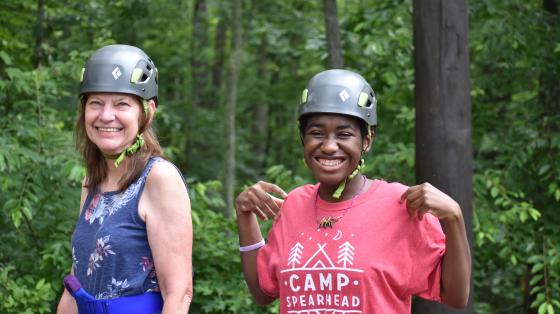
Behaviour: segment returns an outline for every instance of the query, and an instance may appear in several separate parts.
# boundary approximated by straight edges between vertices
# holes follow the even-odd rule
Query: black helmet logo
[[[120,66],[115,66],[115,67],[112,72],[111,72],[115,80],[118,80],[122,74],[122,72],[120,68],[118,67]]]

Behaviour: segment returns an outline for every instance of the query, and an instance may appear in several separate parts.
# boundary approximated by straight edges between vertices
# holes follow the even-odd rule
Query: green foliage
[[[10,67],[5,69],[7,77],[0,86],[0,94],[4,95],[0,109],[0,126],[3,131],[0,140],[0,203],[2,207],[1,218],[3,232],[0,237],[3,248],[0,252],[0,263],[4,264],[0,281],[4,296],[8,296],[7,302],[0,302],[0,313],[21,313],[36,308],[35,313],[50,312],[61,289],[61,271],[68,271],[70,267],[67,256],[70,232],[69,226],[73,225],[77,214],[80,185],[84,172],[73,149],[71,130],[76,100],[68,96],[66,85],[72,81],[76,70],[72,63],[56,63],[49,67],[44,67],[33,70],[25,70]]]
[[[195,295],[191,307],[192,313],[267,313],[272,310],[259,307],[252,301],[241,271],[238,243],[235,221],[226,218],[221,214],[209,209],[224,205],[224,201],[221,195],[221,184],[217,182],[209,182],[205,183],[198,183],[190,190],[193,212],[194,241],[193,248],[193,258]]]
[[[46,282],[45,279],[37,279],[30,275],[25,275],[20,277],[15,274],[15,267],[11,265],[0,267],[0,292],[2,304],[1,308],[3,313],[9,314],[14,313],[27,313],[31,314],[38,313],[51,313],[49,305],[56,296],[50,283]]]
[[[472,88],[476,174],[474,183],[475,191],[475,220],[473,224],[475,235],[475,296],[479,310],[490,313],[536,310],[540,313],[560,311],[560,265],[558,261],[560,233],[555,226],[560,222],[557,214],[560,198],[560,163],[557,157],[560,152],[559,138],[560,132],[557,76],[560,72],[557,56],[551,52],[560,38],[557,17],[543,10],[541,1],[478,1],[471,5],[472,15],[471,57],[473,63]]]
[[[193,313],[248,313],[277,312],[277,306],[260,308],[251,301],[240,271],[236,225],[216,212],[225,212],[220,176],[223,172],[223,98],[231,35],[226,29],[224,51],[218,51],[218,22],[230,20],[229,6],[221,1],[208,0],[207,44],[198,47],[191,44],[202,29],[192,30],[193,2],[145,1],[51,1],[43,6],[44,20],[39,24],[37,2],[7,0],[0,3],[0,128],[0,228],[0,313],[53,313],[62,288],[61,279],[70,268],[70,237],[77,217],[80,182],[85,173],[72,144],[78,74],[85,59],[96,48],[112,42],[135,44],[146,50],[159,67],[160,93],[156,127],[167,156],[185,169],[193,210],[194,238],[195,295],[192,306]],[[558,17],[544,10],[542,1],[469,0],[474,159],[474,290],[477,313],[530,312],[560,314],[560,217],[557,213],[560,202],[560,64],[560,31]],[[312,180],[303,160],[296,122],[299,98],[307,80],[326,65],[326,45],[321,1],[244,1],[243,62],[240,76],[237,112],[237,192],[259,179],[273,181],[287,191]],[[365,172],[370,176],[414,184],[414,87],[411,0],[338,1],[345,66],[363,74],[372,84],[378,99],[379,126],[372,151],[367,158]],[[208,97],[203,105],[194,105],[193,73],[198,73],[212,71],[202,93]],[[194,56],[203,66],[193,70]],[[211,83],[221,72],[222,84]],[[263,233],[271,224],[262,223]]]

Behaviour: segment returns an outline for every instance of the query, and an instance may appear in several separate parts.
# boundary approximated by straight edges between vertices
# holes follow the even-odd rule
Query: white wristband
[[[265,241],[263,238],[262,240],[254,244],[246,246],[240,246],[239,249],[240,252],[246,252],[255,250],[259,248],[260,248],[265,245]]]

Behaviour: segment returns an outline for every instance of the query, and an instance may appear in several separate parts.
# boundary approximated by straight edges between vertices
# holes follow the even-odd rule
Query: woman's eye
[[[97,101],[93,100],[95,101],[91,101],[86,104],[89,106],[101,106],[102,104],[101,102]]]
[[[116,105],[119,107],[126,107],[131,106],[127,103],[125,102],[121,102]]]

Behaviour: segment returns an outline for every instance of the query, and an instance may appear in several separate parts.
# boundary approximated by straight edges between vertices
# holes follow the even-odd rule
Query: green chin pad
[[[124,159],[124,157],[128,155],[128,156],[132,155],[138,151],[144,144],[145,142],[141,134],[136,135],[136,141],[130,146],[123,151],[116,159],[114,164],[115,164],[116,169]]]
[[[346,179],[341,182],[335,191],[332,196],[333,198],[338,199],[340,198],[346,186],[346,182],[352,180],[356,175],[360,173],[360,171],[364,168],[365,164],[365,162],[363,158],[362,157],[357,167]]]

